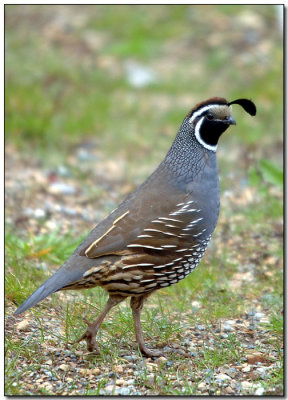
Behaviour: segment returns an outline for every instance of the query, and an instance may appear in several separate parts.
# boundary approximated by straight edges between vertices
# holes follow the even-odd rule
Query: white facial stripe
[[[216,152],[217,148],[217,145],[210,145],[203,141],[200,135],[200,129],[202,124],[205,117],[204,115],[196,124],[195,127],[195,136],[199,143],[204,147],[209,150]],[[208,106],[208,110],[210,107],[212,106]],[[203,108],[202,110],[201,114],[203,112]]]
[[[199,109],[198,111],[194,112],[192,116],[189,120],[190,124],[191,123],[199,116],[204,112],[210,110],[211,108],[215,108],[216,104],[214,104],[210,105],[212,104],[205,106]]]

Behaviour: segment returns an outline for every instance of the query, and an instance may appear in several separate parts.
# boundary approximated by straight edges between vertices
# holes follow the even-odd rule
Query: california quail
[[[214,97],[195,106],[186,116],[172,145],[165,158],[151,176],[122,202],[109,216],[96,226],[63,265],[16,310],[15,315],[22,313],[52,293],[61,290],[90,288],[99,285],[108,292],[109,298],[105,307],[94,323],[88,325],[87,331],[77,342],[86,339],[89,351],[99,351],[96,336],[98,329],[111,308],[130,296],[137,341],[141,352],[147,356],[157,356],[162,353],[149,350],[144,343],[140,319],[140,313],[145,299],[154,291],[178,282],[191,273],[199,263],[209,242],[217,222],[220,202],[216,152],[219,137],[231,125],[237,124],[231,114],[232,104],[239,104],[251,115],[256,115],[256,107],[252,101],[245,99],[239,99],[229,103],[224,98]]]

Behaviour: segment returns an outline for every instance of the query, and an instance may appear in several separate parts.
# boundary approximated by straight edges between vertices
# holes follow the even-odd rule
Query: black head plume
[[[256,114],[256,107],[254,103],[250,100],[246,99],[238,99],[236,100],[231,102],[226,105],[228,105],[237,104],[241,106],[246,112],[253,116],[257,115]]]

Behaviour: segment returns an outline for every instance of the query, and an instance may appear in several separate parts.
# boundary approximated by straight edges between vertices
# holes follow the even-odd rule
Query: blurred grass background
[[[251,306],[262,306],[273,316],[269,327],[281,340],[282,324],[281,308],[283,299],[282,253],[283,117],[283,48],[281,6],[266,5],[5,5],[5,127],[7,172],[6,209],[7,218],[6,253],[6,299],[13,308],[22,301],[73,251],[80,239],[99,220],[115,207],[123,196],[150,174],[166,154],[186,113],[198,102],[213,96],[220,96],[231,100],[244,97],[252,99],[257,107],[257,116],[252,118],[235,105],[232,112],[238,124],[221,138],[218,154],[221,182],[222,206],[219,224],[210,248],[197,271],[180,283],[158,293],[165,311],[188,310],[193,299],[198,301],[205,307],[189,316],[191,325],[197,322],[204,323],[210,319],[238,317]],[[49,217],[59,222],[60,230],[50,231],[43,222],[36,221],[36,228],[31,230],[16,223],[16,217],[27,205],[44,208],[44,200],[52,194],[30,186],[13,189],[13,181],[24,181],[23,168],[30,164],[41,172],[65,166],[77,187],[82,187],[86,202],[81,205],[92,217],[75,228],[73,218],[66,215]],[[10,370],[7,385],[10,394],[22,394],[12,384],[22,379],[25,369],[19,369],[19,356],[24,350],[13,335],[8,341]],[[81,328],[79,318],[83,306],[77,301],[71,303],[74,321],[61,321],[73,337],[79,335]],[[102,303],[104,296],[101,290],[83,291],[84,298]],[[97,151],[100,158],[83,160],[76,151],[80,148]],[[157,336],[157,326],[167,322],[162,314],[156,326],[147,309],[144,319],[150,321],[153,336]],[[55,197],[55,203],[78,206],[77,196]],[[113,329],[115,336],[125,329],[126,321],[118,320]],[[235,275],[241,273],[242,286],[235,286]],[[53,301],[59,319],[61,303]],[[69,233],[63,237],[61,230],[65,224]],[[42,262],[48,264],[48,270],[39,268]],[[37,357],[37,351],[31,348],[23,345]],[[281,391],[281,373],[276,379]],[[157,296],[151,296],[151,302],[157,302]],[[114,163],[111,168],[104,159]],[[39,307],[48,308],[45,302]],[[18,365],[17,374],[13,365]]]

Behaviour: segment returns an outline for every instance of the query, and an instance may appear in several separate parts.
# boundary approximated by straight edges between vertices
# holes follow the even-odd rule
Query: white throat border
[[[195,136],[198,142],[205,148],[211,151],[216,152],[217,148],[217,145],[210,145],[203,140],[200,135],[200,129],[202,124],[205,117],[204,115],[196,124],[195,127]],[[201,108],[197,111],[193,113],[192,117],[189,119],[189,123],[193,123],[195,119],[199,116],[204,112],[210,110],[208,109],[214,108],[216,104],[210,104],[212,105],[208,105]]]

